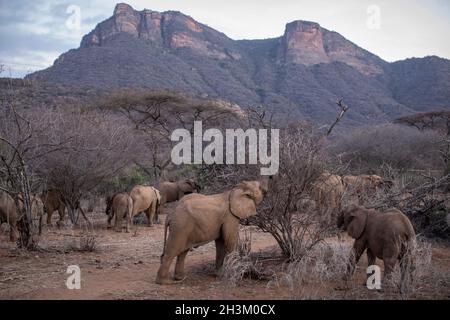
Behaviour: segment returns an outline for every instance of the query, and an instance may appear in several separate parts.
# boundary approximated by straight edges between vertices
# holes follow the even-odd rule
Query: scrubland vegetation
[[[203,128],[280,128],[280,170],[273,178],[268,194],[258,208],[258,215],[242,221],[241,243],[238,251],[227,256],[217,279],[223,286],[237,288],[242,285],[267,290],[266,298],[286,297],[295,299],[336,298],[449,298],[450,189],[450,112],[440,111],[401,118],[394,122],[356,128],[341,128],[327,135],[326,130],[300,120],[277,122],[277,116],[256,108],[242,108],[223,101],[194,97],[166,91],[135,91],[125,90],[94,99],[87,104],[73,103],[54,107],[17,105],[13,88],[2,95],[0,119],[0,190],[11,195],[19,211],[17,248],[7,243],[8,227],[2,227],[1,250],[23,256],[29,252],[39,252],[44,256],[56,253],[66,256],[76,251],[82,261],[84,253],[90,258],[117,250],[118,244],[107,246],[115,234],[105,229],[104,199],[115,192],[128,191],[137,184],[154,185],[162,181],[191,178],[200,185],[201,193],[210,194],[226,190],[242,180],[259,178],[258,165],[202,165],[174,166],[170,160],[170,151],[174,143],[170,139],[171,131],[177,128],[192,130],[193,120],[203,120]],[[359,194],[357,200],[362,205],[380,210],[396,207],[410,217],[418,238],[414,281],[406,294],[398,291],[398,269],[392,278],[392,284],[378,294],[361,287],[365,273],[361,269],[352,280],[342,280],[350,251],[350,243],[335,226],[339,208],[320,204],[314,196],[314,184],[325,171],[338,177],[376,175],[389,182],[389,187],[376,187],[373,192]],[[50,189],[60,190],[70,218],[63,227],[39,226],[39,216],[34,213],[32,198]],[[161,224],[150,230],[140,226],[141,216],[134,220],[138,227],[133,233],[119,238],[133,246],[137,244],[148,245],[139,235],[155,240],[148,248],[157,264],[162,249]],[[13,258],[3,253],[0,258],[6,267],[0,274],[0,297],[15,298],[14,292],[1,286],[15,287],[5,275],[13,270]],[[355,200],[351,189],[345,187],[337,199],[343,206]],[[443,263],[436,263],[432,256],[438,250],[444,250]],[[208,269],[208,259],[202,259],[196,267]],[[262,236],[268,247],[254,241]],[[148,272],[146,279],[153,282],[154,274]],[[273,290],[280,292],[278,296],[271,296]],[[173,205],[164,209],[171,212]]]

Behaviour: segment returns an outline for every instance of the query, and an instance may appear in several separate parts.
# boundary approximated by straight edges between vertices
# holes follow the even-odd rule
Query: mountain
[[[419,110],[449,106],[450,61],[434,57],[389,63],[352,43],[336,32],[330,31],[313,22],[295,21],[287,24],[284,34],[278,38],[258,40],[232,40],[224,34],[196,21],[191,17],[175,11],[159,12],[149,10],[137,11],[127,4],[116,4],[113,16],[97,25],[95,29],[83,37],[79,48],[64,53],[47,69],[30,74],[27,78],[68,85],[86,85],[98,88],[136,87],[179,90],[206,97],[227,99],[242,106],[261,105],[272,111],[287,117],[303,117],[319,124],[333,122],[337,111],[334,103],[342,96],[351,109],[345,119],[347,126],[381,122]]]

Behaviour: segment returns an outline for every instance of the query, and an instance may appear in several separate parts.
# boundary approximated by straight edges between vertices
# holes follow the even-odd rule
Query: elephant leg
[[[57,224],[61,226],[62,225],[64,224],[65,213],[65,209],[64,207],[60,207],[58,210],[59,216],[60,218]]]
[[[114,216],[115,215],[111,214],[109,216],[108,214],[107,223],[107,228],[110,229],[112,227],[111,222]]]
[[[147,215],[148,224],[149,228],[151,226],[153,226],[153,219],[152,221],[153,217],[152,210],[152,205],[150,205],[150,207],[145,211],[146,217]]]
[[[154,201],[153,201],[150,207],[150,220],[152,224],[150,225],[153,225],[156,221],[157,218],[156,213],[157,208],[156,204],[156,200]]]
[[[120,213],[116,213],[116,212],[114,213],[115,217],[115,231],[117,232],[121,232],[122,230],[122,223],[123,215]]]
[[[391,256],[389,257],[383,257],[384,264],[385,268],[385,272],[384,275],[385,279],[389,279],[395,267],[396,261],[397,260],[396,257],[391,257]]]
[[[155,282],[158,284],[170,284],[174,282],[169,278],[169,269],[172,262],[175,256],[171,255],[164,254],[164,255],[161,260],[161,264],[157,274],[157,277]]]
[[[222,238],[218,238],[220,239],[215,240],[216,250],[216,260],[215,264],[216,270],[219,270],[223,264],[223,263],[225,256],[225,246],[224,242]]]
[[[169,278],[169,270],[173,259],[188,250],[185,248],[188,248],[187,243],[187,239],[185,238],[175,237],[174,234],[169,232],[169,234],[166,245],[164,250],[165,250],[164,254],[161,259],[161,264],[157,274],[156,281],[157,284],[170,284],[174,282],[173,280]],[[184,258],[178,262],[180,263],[183,262]]]
[[[236,250],[236,249],[238,245],[238,238],[239,240],[238,230],[235,235],[236,236],[232,236],[225,240],[224,241],[224,258],[230,253]],[[222,265],[223,263],[223,258],[222,260]]]
[[[349,262],[347,266],[347,271],[346,280],[353,275],[357,264],[366,247],[365,248],[365,244],[355,241],[350,257]]]
[[[155,207],[155,214],[154,223],[159,224],[160,224],[159,215],[160,217],[160,205],[156,204]]]
[[[174,279],[179,281],[185,279],[184,264],[186,256],[189,251],[188,249],[177,256],[177,259],[175,267]]]
[[[371,248],[367,248],[367,252],[368,266],[375,265],[376,259],[376,257],[370,249]],[[367,274],[367,278],[363,285],[366,286],[367,284],[367,280],[370,276],[371,275]]]
[[[51,207],[49,207],[47,211],[47,225],[51,226],[52,224],[52,218],[53,210],[55,210]]]
[[[130,228],[132,224],[131,217],[132,216],[128,215],[126,217],[126,232],[128,233],[130,232]]]
[[[369,247],[367,250],[368,266],[374,265],[376,260],[376,257],[370,249]]]

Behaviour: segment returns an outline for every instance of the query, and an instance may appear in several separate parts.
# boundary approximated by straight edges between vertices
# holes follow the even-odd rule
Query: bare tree
[[[245,115],[238,106],[221,100],[214,100],[200,99],[169,91],[147,91],[143,92],[131,91],[124,91],[100,103],[101,107],[119,112],[132,122],[135,128],[143,134],[141,138],[145,141],[146,157],[135,157],[133,161],[156,179],[164,175],[166,170],[171,165],[170,151],[174,144],[170,139],[171,134],[174,129],[183,128],[193,133],[194,127],[194,121],[202,121],[203,127],[223,127],[225,123],[238,122]]]
[[[48,188],[57,190],[61,193],[63,200],[67,206],[72,223],[77,223],[79,210],[87,221],[84,211],[80,206],[80,200],[101,183],[110,178],[131,162],[131,155],[134,151],[133,139],[129,132],[129,126],[113,115],[95,110],[85,110],[77,108],[68,111],[63,110],[48,112],[46,120],[43,124],[48,130],[42,133],[40,140],[51,145],[62,145],[58,152],[49,152],[44,155],[45,162],[39,167],[39,175]]]

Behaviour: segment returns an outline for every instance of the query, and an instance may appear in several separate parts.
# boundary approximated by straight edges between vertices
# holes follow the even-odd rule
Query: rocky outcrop
[[[205,39],[209,37],[203,33],[209,34],[210,38],[222,38],[221,40],[232,41],[224,35],[206,26],[199,23],[190,17],[175,11],[170,11],[162,13],[150,10],[137,11],[127,4],[121,3],[116,5],[113,16],[105,21],[98,24],[96,28],[87,35],[83,37],[80,47],[85,48],[96,46],[101,46],[105,44],[116,35],[124,33],[143,40],[151,41],[154,45],[165,46],[171,48],[188,48],[193,50],[200,54],[221,59],[227,59],[231,58],[235,59],[240,57],[237,52],[230,56],[229,52],[234,51],[227,48],[221,47],[214,43]]]
[[[305,21],[295,21],[286,25],[284,36],[282,38],[279,59],[286,63],[294,63],[309,66],[321,63],[330,63],[336,61],[345,63],[355,68],[359,71],[365,74],[379,74],[383,72],[382,68],[378,65],[383,63],[383,61],[347,40],[336,32],[331,32],[321,27],[318,23]]]

